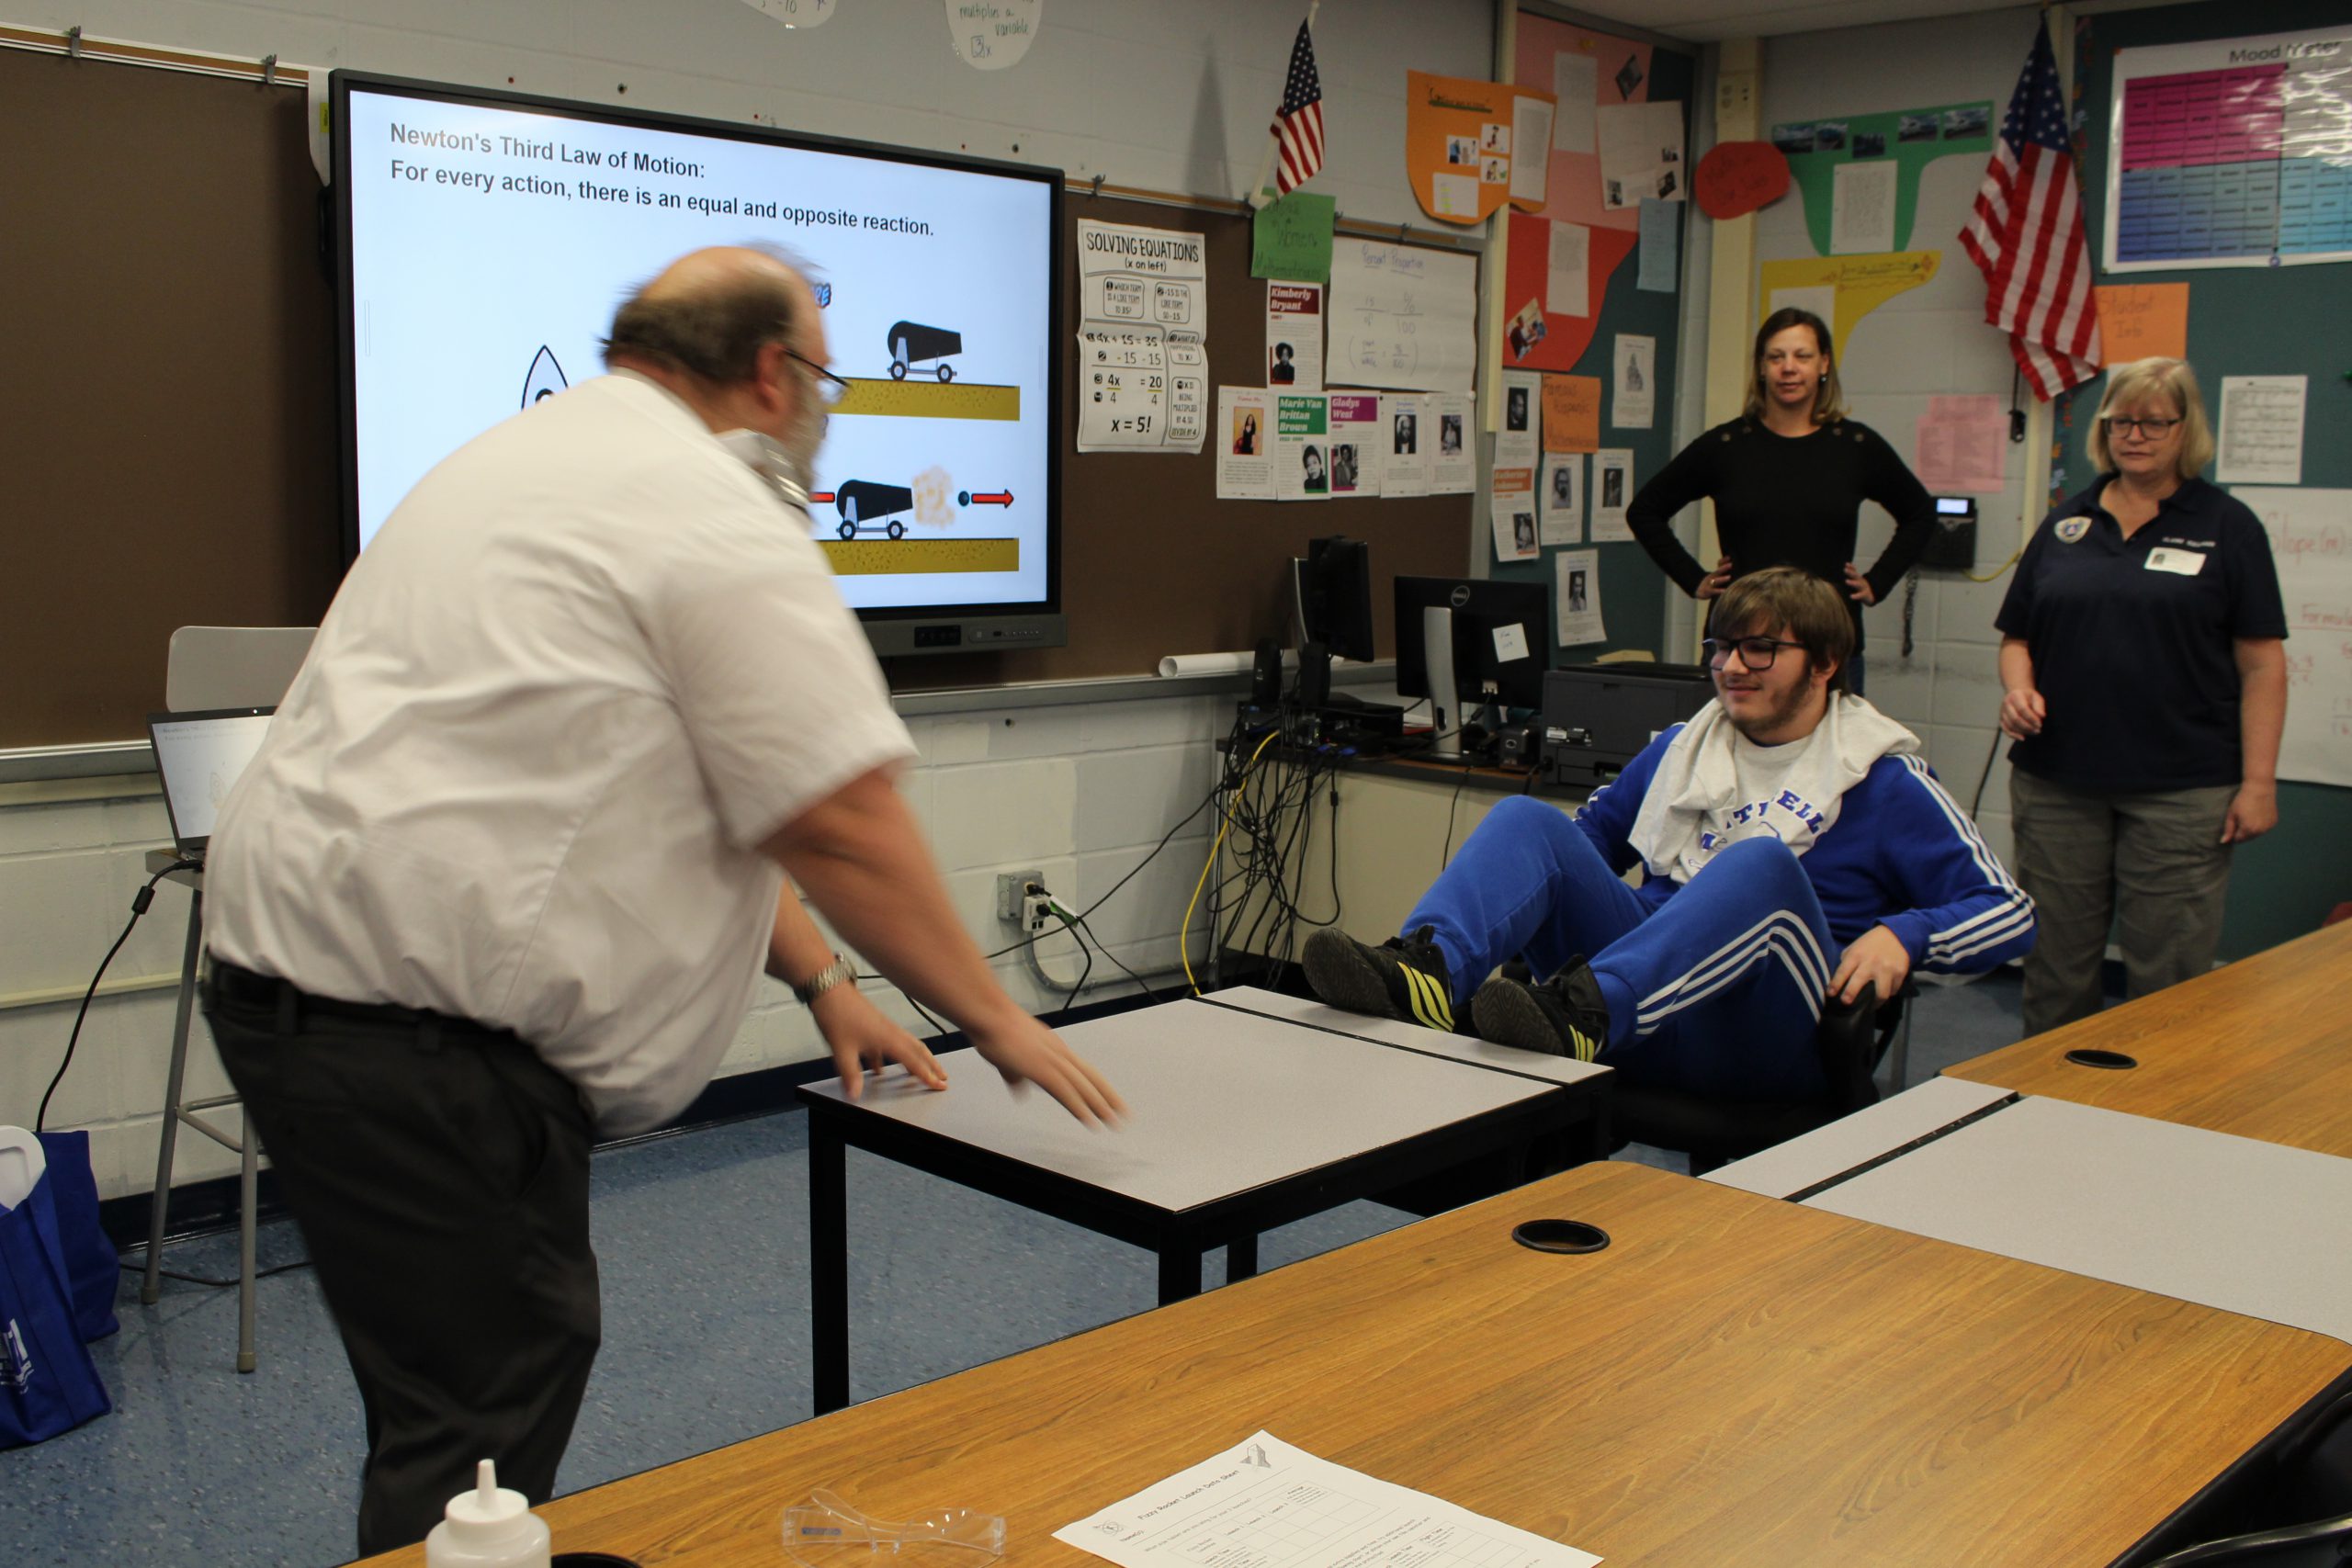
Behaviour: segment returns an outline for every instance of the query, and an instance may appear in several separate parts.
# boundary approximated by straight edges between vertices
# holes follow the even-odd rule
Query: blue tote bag
[[[114,1308],[121,1264],[100,1224],[98,1194],[89,1155],[89,1134],[85,1130],[36,1134],[46,1158],[46,1183],[52,1204],[61,1255],[67,1272],[78,1333],[85,1342],[106,1337],[119,1330]]]
[[[20,1446],[54,1437],[110,1410],[111,1404],[75,1319],[72,1280],[61,1240],[53,1187],[45,1170],[17,1205],[0,1209],[0,1448]]]

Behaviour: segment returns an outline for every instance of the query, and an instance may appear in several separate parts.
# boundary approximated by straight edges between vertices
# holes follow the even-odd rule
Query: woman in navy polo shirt
[[[2014,739],[2010,785],[2018,879],[2038,904],[2039,939],[2025,962],[2024,1027],[2030,1036],[2098,1010],[2100,964],[2111,925],[2117,926],[2130,996],[2143,995],[2209,969],[2218,948],[2231,849],[2277,823],[2275,774],[2286,703],[2283,608],[2267,538],[2246,506],[2198,477],[2215,447],[2193,371],[2181,360],[2150,358],[2112,369],[2088,447],[2100,479],[2052,513],[2028,545],[1999,614],[2002,729]]]

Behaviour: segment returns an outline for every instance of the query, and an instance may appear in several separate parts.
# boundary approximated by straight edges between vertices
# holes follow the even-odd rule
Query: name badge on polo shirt
[[[2160,547],[2151,550],[2145,564],[2146,570],[2170,572],[2186,576],[2199,576],[2208,558],[2204,552]]]

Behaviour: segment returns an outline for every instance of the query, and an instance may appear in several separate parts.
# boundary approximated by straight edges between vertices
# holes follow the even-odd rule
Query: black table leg
[[[814,1412],[820,1416],[842,1408],[849,1403],[846,1204],[844,1145],[830,1118],[812,1110],[808,1126]]]
[[[1227,1244],[1227,1279],[1229,1283],[1255,1277],[1258,1270],[1258,1233],[1253,1232],[1235,1237]]]
[[[1202,1291],[1203,1251],[1196,1243],[1181,1242],[1162,1245],[1159,1254],[1159,1303],[1165,1305],[1199,1295]]]

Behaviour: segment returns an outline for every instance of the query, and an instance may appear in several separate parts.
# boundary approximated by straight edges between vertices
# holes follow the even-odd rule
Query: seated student
[[[1303,964],[1315,994],[1332,1006],[1451,1030],[1464,998],[1476,1033],[1494,1043],[1607,1063],[1634,1084],[1758,1100],[1814,1099],[1826,1089],[1811,1043],[1826,998],[1893,997],[1912,969],[1978,972],[2022,953],[2032,944],[2033,907],[1918,756],[1916,737],[1840,687],[1853,623],[1835,587],[1802,570],[1776,567],[1736,580],[1720,597],[1707,649],[1718,695],[1686,724],[1668,728],[1571,819],[1546,803],[1517,796],[1498,804],[1407,919],[1404,935],[1372,948],[1329,929],[1309,938]],[[1523,955],[1541,984],[1486,977],[1513,955]],[[1636,889],[1619,878],[1639,863],[1647,879]]]

